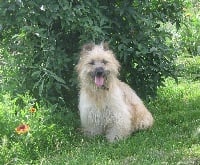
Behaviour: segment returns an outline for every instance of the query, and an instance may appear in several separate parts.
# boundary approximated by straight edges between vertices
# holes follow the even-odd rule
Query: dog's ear
[[[94,43],[91,43],[83,45],[82,50],[83,51],[90,51],[94,48],[95,44]]]
[[[101,42],[101,44],[102,48],[106,51],[109,50],[109,44],[106,42]]]

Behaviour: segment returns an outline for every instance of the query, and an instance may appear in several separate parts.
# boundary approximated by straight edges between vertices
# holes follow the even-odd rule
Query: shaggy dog
[[[80,95],[79,106],[81,122],[84,133],[89,136],[93,136],[103,134],[105,135],[108,141],[112,142],[121,139],[125,138],[133,132],[137,130],[144,129],[151,127],[153,123],[153,118],[150,112],[146,108],[141,100],[133,90],[126,84],[122,82],[117,78],[119,69],[120,66],[113,53],[108,47],[108,45],[104,43],[99,44],[101,45],[89,44],[83,46],[80,57],[80,59],[76,67],[79,76],[80,84]]]

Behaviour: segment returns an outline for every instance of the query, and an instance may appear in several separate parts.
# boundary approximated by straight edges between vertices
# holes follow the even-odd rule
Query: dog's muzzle
[[[110,71],[108,70],[106,70],[102,67],[96,67],[91,73],[90,71],[90,75],[92,79],[94,82],[94,83],[97,87],[101,87],[101,89],[108,89],[106,86],[106,82],[107,78],[110,73]]]
[[[103,67],[99,67],[95,69],[95,76],[100,77],[104,77],[105,76],[105,72]]]
[[[104,85],[105,71],[103,67],[97,67],[99,68],[95,68],[94,75],[94,80],[95,84],[99,87],[102,87]]]

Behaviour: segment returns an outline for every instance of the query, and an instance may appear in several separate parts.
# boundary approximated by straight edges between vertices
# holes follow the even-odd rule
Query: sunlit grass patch
[[[187,79],[194,80],[200,80],[200,56],[181,56],[177,59],[177,63],[179,66],[179,76]]]

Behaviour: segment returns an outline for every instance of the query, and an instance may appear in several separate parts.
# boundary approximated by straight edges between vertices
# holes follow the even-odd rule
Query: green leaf
[[[55,80],[61,83],[66,84],[66,82],[61,78],[54,73],[46,69],[44,69],[44,70],[48,75],[49,76],[53,77]]]
[[[40,69],[39,71],[36,71],[31,74],[31,77],[38,77],[41,73]]]
[[[44,80],[43,78],[42,82],[39,87],[39,96],[42,96],[43,91],[44,87]]]

